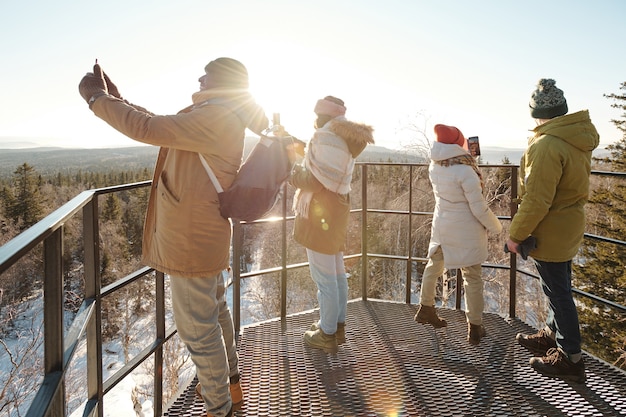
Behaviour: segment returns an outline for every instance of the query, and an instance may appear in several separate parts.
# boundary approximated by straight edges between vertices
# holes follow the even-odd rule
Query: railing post
[[[463,277],[461,269],[459,268],[460,269],[456,269],[456,283],[455,294],[456,292],[455,307],[458,310],[462,309],[461,308],[461,299],[463,295],[462,291],[463,287]]]
[[[367,232],[367,212],[368,208],[367,201],[367,185],[368,173],[367,164],[362,164],[361,187],[362,185],[361,204],[362,208],[361,215],[361,229],[362,233],[361,238],[361,284],[362,300],[367,300],[367,289],[368,267],[368,255]]]
[[[405,288],[405,303],[410,304],[411,302],[411,294],[412,272],[412,224],[413,212],[412,208],[413,194],[413,189],[412,184],[414,169],[413,171],[414,166],[411,164],[409,174],[409,204],[408,227],[408,237],[407,248],[408,252],[407,261],[406,275]]]
[[[88,321],[86,333],[87,349],[87,397],[90,402],[95,402],[97,406],[97,416],[103,416],[103,383],[102,360],[102,315],[101,284],[99,263],[99,237],[98,214],[98,198],[96,194],[83,209],[83,231],[84,249],[85,299],[95,299],[95,311]]]
[[[232,244],[233,250],[232,270],[233,276],[233,310],[232,312],[235,334],[239,333],[241,325],[241,317],[240,306],[241,300],[240,296],[241,288],[241,266],[242,244],[242,227],[240,222],[236,220],[233,220]]]
[[[286,216],[287,210],[287,182],[285,182],[282,187],[282,209],[283,217],[281,225],[281,233],[282,237],[281,246],[281,278],[280,282],[281,294],[281,319],[285,319],[287,314],[287,238]]]
[[[44,375],[55,373],[64,374],[64,350],[63,305],[64,296],[63,291],[63,276],[62,267],[63,245],[63,227],[60,227],[44,240]],[[60,417],[65,415],[65,383],[63,379],[53,395],[47,415]]]
[[[510,253],[509,259],[510,265],[509,273],[510,277],[509,302],[509,318],[516,318],[516,288],[517,266],[517,257],[515,253]],[[516,213],[518,204],[517,202],[518,198],[518,166],[511,166],[511,191],[510,193],[511,197],[510,216],[512,220]]]
[[[159,341],[164,341],[166,336],[165,321],[165,296],[164,273],[160,271],[155,271],[155,285],[156,295],[155,293],[156,339]],[[155,349],[154,366],[155,371],[154,376],[154,402],[153,407],[154,413],[154,417],[160,417],[163,413],[163,347],[159,346]]]

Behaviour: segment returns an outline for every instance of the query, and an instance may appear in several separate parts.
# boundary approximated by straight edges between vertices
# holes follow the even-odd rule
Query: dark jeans
[[[581,337],[578,316],[572,293],[571,282],[571,261],[561,262],[549,262],[534,260],[537,269],[540,275],[542,287],[545,294],[549,300],[548,316],[545,324],[556,334],[556,341],[558,346],[564,351],[569,354],[581,353]]]

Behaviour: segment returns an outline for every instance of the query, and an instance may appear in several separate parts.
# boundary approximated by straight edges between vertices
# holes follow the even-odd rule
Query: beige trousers
[[[238,359],[234,337],[234,328],[229,308],[225,299],[224,277],[219,272],[216,276],[189,278],[170,276],[173,312],[179,336],[186,346],[196,367],[197,378],[202,388],[202,394],[208,413],[216,417],[226,416],[231,408],[232,402],[229,389],[229,377],[238,374]]]
[[[466,308],[466,317],[468,322],[472,324],[478,325],[482,324],[482,314],[484,307],[482,271],[482,266],[480,264],[461,268],[464,284],[464,296]],[[439,247],[428,261],[423,274],[420,296],[420,304],[427,306],[435,306],[436,285],[438,277],[441,277],[444,271],[444,259],[441,247]]]

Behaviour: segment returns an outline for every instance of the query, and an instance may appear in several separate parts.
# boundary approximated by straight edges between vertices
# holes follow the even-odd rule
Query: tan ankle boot
[[[243,403],[243,394],[241,386],[240,381],[235,382],[237,383],[232,383],[229,385],[232,404],[233,404],[233,410],[236,411],[240,409]],[[201,388],[201,384],[197,383],[195,390],[196,395],[200,398],[202,398]]]
[[[419,309],[414,318],[415,321],[419,323],[430,324],[436,328],[447,327],[447,322],[443,319],[439,318],[437,314],[434,306],[430,306],[420,305]]]
[[[337,323],[337,330],[335,334],[336,336],[337,344],[340,345],[345,343],[346,341],[345,330],[345,323]],[[309,330],[314,331],[320,328],[319,325],[319,321],[312,324]]]
[[[336,336],[335,334],[329,335],[325,333],[319,328],[316,330],[309,330],[304,333],[304,342],[309,346],[315,348],[321,349],[328,353],[333,353],[337,352],[338,348]]]

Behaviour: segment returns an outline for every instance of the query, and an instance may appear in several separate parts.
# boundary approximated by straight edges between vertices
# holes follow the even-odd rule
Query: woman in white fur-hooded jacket
[[[495,215],[489,208],[483,196],[483,187],[481,175],[474,159],[467,150],[467,142],[460,130],[455,127],[438,124],[434,128],[437,141],[432,145],[429,173],[435,199],[435,203],[428,254],[429,261],[424,271],[420,299],[420,308],[415,317],[415,321],[431,324],[436,327],[445,327],[446,321],[438,317],[434,308],[436,279],[444,273],[444,268],[451,269],[460,268],[463,273],[468,326],[468,341],[476,345],[486,333],[482,323],[482,313],[484,306],[481,264],[487,259],[487,232],[498,233],[502,230],[502,225]]]
[[[312,278],[318,288],[318,299],[320,311],[320,320],[312,325],[311,329],[305,332],[304,341],[308,346],[334,352],[339,344],[345,343],[345,324],[347,304],[348,286],[343,256],[350,212],[350,186],[356,157],[363,151],[368,144],[374,143],[372,127],[345,119],[346,108],[342,100],[330,95],[317,101],[314,111],[317,116],[315,123],[317,129],[307,148],[303,163],[294,168],[290,182],[297,189],[293,207],[296,214],[294,229],[294,239],[306,248]]]

